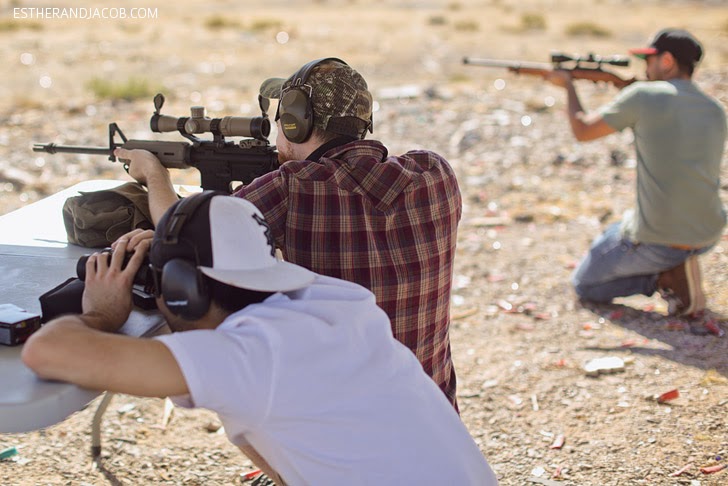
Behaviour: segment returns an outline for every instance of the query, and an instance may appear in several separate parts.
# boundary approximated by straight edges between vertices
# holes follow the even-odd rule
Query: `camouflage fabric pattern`
[[[316,66],[313,70],[305,84],[311,86],[314,115],[314,126],[321,129],[326,130],[331,119],[346,117],[354,117],[369,123],[371,118],[373,101],[366,82],[360,74],[349,66],[335,61],[329,61]],[[272,78],[263,82],[260,88],[260,95],[269,98],[280,98],[283,91],[291,86],[292,79]]]

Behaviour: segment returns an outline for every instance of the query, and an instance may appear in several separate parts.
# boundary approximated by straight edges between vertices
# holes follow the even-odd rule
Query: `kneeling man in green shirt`
[[[703,92],[692,80],[694,69],[702,57],[703,47],[691,33],[679,29],[664,29],[654,36],[648,47],[629,50],[632,54],[646,61],[646,81],[633,83],[623,89],[613,101],[595,112],[585,113],[568,71],[555,71],[548,78],[553,84],[566,88],[568,96],[568,115],[573,133],[579,141],[593,140],[630,127],[634,133],[637,159],[636,205],[594,241],[589,251],[572,276],[572,282],[579,297],[584,300],[605,303],[617,297],[639,294],[651,295],[658,290],[669,304],[668,311],[671,315],[691,316],[706,308],[697,256],[710,250],[720,238],[726,222],[726,213],[720,201],[720,168],[726,136],[726,114],[720,103]]]

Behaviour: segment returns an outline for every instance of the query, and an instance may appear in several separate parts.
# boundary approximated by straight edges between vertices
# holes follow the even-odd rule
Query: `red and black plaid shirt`
[[[255,204],[263,213],[286,260],[323,274],[358,283],[374,292],[378,304],[390,317],[394,336],[414,352],[428,374],[433,378],[456,408],[456,383],[449,342],[449,308],[457,227],[461,215],[462,201],[455,174],[445,159],[430,151],[412,151],[398,157],[388,157],[386,148],[377,141],[361,140],[330,149],[317,161],[288,161],[277,170],[260,177],[235,193]]]

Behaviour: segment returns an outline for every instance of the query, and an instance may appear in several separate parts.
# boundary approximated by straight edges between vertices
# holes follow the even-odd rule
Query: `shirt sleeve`
[[[271,401],[274,367],[270,345],[253,331],[247,334],[226,332],[219,330],[193,330],[154,337],[170,349],[184,375],[189,391],[189,405],[209,409],[223,416],[234,416],[237,422],[252,424],[261,424],[267,416]]]
[[[254,204],[261,212],[270,226],[277,246],[283,248],[284,244],[289,193],[288,188],[288,173],[281,168],[257,178],[249,184],[238,189],[233,195],[245,199]]]
[[[638,122],[640,113],[641,91],[640,89],[641,83],[635,83],[624,88],[613,101],[599,109],[603,119],[608,125],[617,131],[620,131],[628,127],[634,127]]]

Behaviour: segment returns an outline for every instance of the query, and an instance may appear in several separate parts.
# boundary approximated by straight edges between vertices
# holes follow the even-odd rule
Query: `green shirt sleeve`
[[[641,88],[642,83],[635,83],[622,89],[615,99],[611,102],[599,109],[599,112],[606,123],[616,131],[620,131],[628,127],[634,127],[638,121],[641,110]]]

